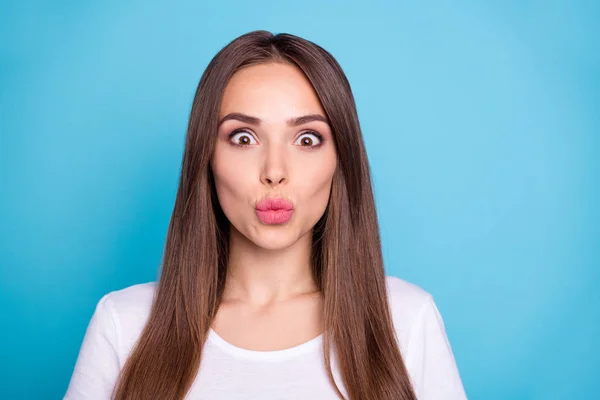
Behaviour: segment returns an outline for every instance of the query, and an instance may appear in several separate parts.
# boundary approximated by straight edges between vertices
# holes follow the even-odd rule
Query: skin
[[[277,350],[292,347],[318,336],[322,331],[322,297],[312,278],[310,257],[313,228],[323,214],[327,206],[337,159],[331,128],[327,122],[318,120],[306,121],[297,126],[290,126],[287,120],[308,115],[316,115],[327,118],[313,87],[303,73],[295,66],[282,63],[270,63],[247,67],[235,73],[226,86],[219,113],[219,121],[233,113],[240,113],[259,119],[261,123],[228,119],[220,123],[215,151],[211,163],[219,202],[230,223],[230,256],[224,297],[212,327],[217,334],[235,346],[251,350]],[[295,205],[292,219],[283,225],[265,225],[255,215],[255,203],[266,197],[283,197]],[[230,137],[231,132],[240,128],[244,130]],[[314,132],[323,136],[321,140]]]

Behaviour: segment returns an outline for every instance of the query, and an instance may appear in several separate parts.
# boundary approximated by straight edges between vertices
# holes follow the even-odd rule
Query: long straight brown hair
[[[301,69],[313,86],[330,122],[338,158],[327,209],[313,229],[312,264],[314,279],[323,294],[325,330],[323,336],[324,361],[331,382],[340,398],[344,397],[334,380],[331,368],[332,349],[350,400],[416,400],[399,348],[389,308],[378,224],[368,162],[353,96],[348,80],[337,62],[330,53],[312,42],[290,34],[273,34],[267,31],[253,31],[237,38],[221,49],[208,65],[201,78],[194,98],[188,125],[179,184],[167,235],[161,273],[149,318],[119,377],[113,393],[115,400],[184,399],[200,368],[203,345],[220,303],[225,284],[229,244],[229,223],[218,203],[210,163],[215,145],[220,104],[226,84],[235,72],[247,66],[272,62],[289,63]]]

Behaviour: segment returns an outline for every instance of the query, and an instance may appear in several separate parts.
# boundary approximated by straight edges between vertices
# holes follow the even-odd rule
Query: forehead
[[[281,63],[270,63],[250,66],[238,71],[232,76],[225,89],[219,112],[219,119],[230,113],[237,112],[248,114],[271,122],[284,121],[289,118],[307,114],[325,114],[317,95],[309,80],[299,68],[293,65]]]

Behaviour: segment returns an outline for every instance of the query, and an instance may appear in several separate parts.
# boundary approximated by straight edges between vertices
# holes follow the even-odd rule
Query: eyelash
[[[245,144],[241,144],[232,142],[231,140],[236,134],[244,132],[251,136],[247,129],[243,128],[240,128],[235,130],[228,135],[228,141],[233,145],[237,147],[243,148],[251,145]],[[305,147],[311,149],[315,149],[321,146],[324,140],[322,135],[317,132],[312,130],[304,131],[301,136],[307,134],[311,134],[315,136],[319,139],[319,144],[311,146],[300,146]]]

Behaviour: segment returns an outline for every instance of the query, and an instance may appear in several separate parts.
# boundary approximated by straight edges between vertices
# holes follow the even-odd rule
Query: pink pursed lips
[[[282,224],[290,220],[293,213],[293,204],[282,198],[265,198],[256,205],[256,213],[258,218],[265,224]]]

